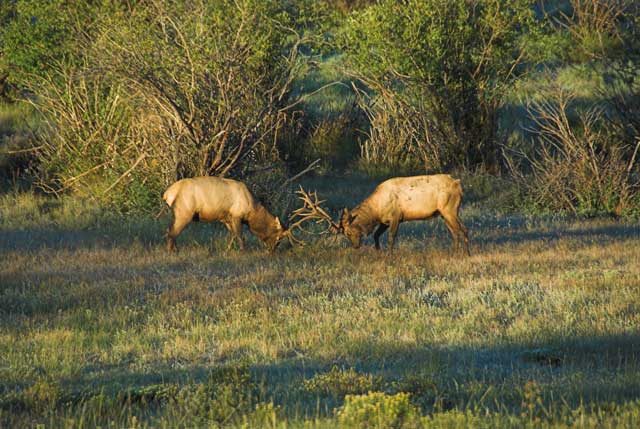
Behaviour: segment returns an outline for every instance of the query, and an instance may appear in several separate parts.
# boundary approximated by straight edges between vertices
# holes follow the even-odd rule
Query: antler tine
[[[303,205],[292,212],[289,218],[291,221],[297,218],[299,219],[292,223],[288,227],[288,236],[290,240],[294,240],[300,243],[302,242],[293,236],[293,232],[296,228],[306,232],[302,227],[303,223],[309,220],[316,220],[316,223],[328,222],[329,226],[323,233],[325,233],[332,229],[337,229],[337,224],[332,220],[330,215],[320,206],[325,200],[318,200],[317,191],[311,192],[307,192],[300,186],[299,190],[295,192],[299,195],[298,197],[303,203]]]
[[[293,234],[290,229],[286,232],[286,236],[290,244],[293,246],[297,244],[301,246],[304,246],[305,244],[306,243],[302,240],[296,238]]]

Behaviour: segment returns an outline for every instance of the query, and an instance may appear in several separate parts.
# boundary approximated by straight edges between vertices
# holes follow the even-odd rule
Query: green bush
[[[531,103],[530,113],[536,125],[534,147],[531,153],[515,152],[515,156],[507,156],[507,161],[516,180],[524,191],[523,205],[534,212],[553,213],[564,213],[581,216],[593,216],[603,214],[612,214],[618,216],[635,216],[640,210],[640,180],[638,176],[638,161],[637,157],[640,140],[628,145],[615,133],[611,122],[605,118],[601,109],[593,108],[586,111],[576,110],[573,104],[574,96],[565,90],[556,87],[549,88],[547,100]]]
[[[302,53],[302,46],[312,47],[328,10],[323,3],[301,2],[290,5],[277,1],[158,1],[147,6],[128,9],[119,2],[76,8],[53,0],[40,8],[29,0],[17,0],[8,27],[2,32],[3,64],[17,71],[16,80],[35,95],[31,100],[49,126],[40,135],[37,155],[39,163],[38,185],[45,190],[57,193],[69,192],[114,206],[123,211],[155,208],[165,187],[176,179],[200,175],[241,176],[248,166],[264,164],[280,157],[275,142],[286,118],[286,106],[292,102],[291,85],[297,75],[305,73],[308,57]],[[68,37],[85,29],[73,27],[89,22],[91,31],[81,31],[82,37]],[[37,41],[55,42],[55,50]]]
[[[497,111],[503,101],[504,91],[525,69],[537,60],[533,55],[537,51],[528,48],[540,33],[533,11],[534,0],[507,1],[501,0],[477,1],[458,0],[444,2],[433,0],[413,0],[400,2],[388,0],[352,14],[343,29],[340,39],[350,73],[375,94],[366,97],[372,121],[383,137],[370,136],[371,144],[384,147],[397,133],[396,125],[407,134],[405,148],[408,152],[413,145],[438,149],[436,163],[427,167],[440,168],[453,164],[462,165],[485,164],[494,167],[498,161],[495,135],[497,127]],[[388,119],[379,116],[390,112],[396,113]]]
[[[329,372],[317,374],[303,383],[304,390],[313,393],[323,395],[329,395],[337,398],[341,398],[348,394],[361,394],[376,390],[381,387],[382,380],[378,377],[369,374],[356,372],[353,368],[344,370],[334,366]]]
[[[345,403],[337,412],[337,418],[341,427],[350,428],[374,428],[385,429],[392,428],[396,429],[405,428],[419,427],[420,415],[419,410],[410,403],[408,394],[404,393],[399,393],[395,395],[390,395],[380,392],[372,392],[365,395],[347,395],[345,399]]]

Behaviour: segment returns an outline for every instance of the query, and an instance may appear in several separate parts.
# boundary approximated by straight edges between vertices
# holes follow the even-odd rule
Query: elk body
[[[261,204],[255,199],[244,183],[230,179],[206,176],[179,180],[170,186],[163,195],[163,200],[173,209],[174,219],[168,230],[167,246],[169,250],[176,250],[176,238],[191,221],[202,221],[206,222],[217,221],[222,222],[230,232],[231,236],[228,248],[232,246],[235,240],[239,240],[240,248],[244,250],[244,240],[242,236],[242,230],[243,224],[247,224],[252,233],[265,243],[270,251],[274,250],[282,238],[288,235],[288,231],[283,228],[278,218],[274,216]]]
[[[374,234],[375,248],[380,249],[379,238],[389,228],[389,251],[393,248],[399,224],[406,221],[427,219],[439,215],[444,219],[446,225],[452,236],[454,251],[458,246],[458,238],[463,239],[465,253],[469,254],[467,230],[460,219],[458,213],[463,193],[460,181],[446,174],[393,178],[380,184],[371,195],[358,206],[350,211],[345,207],[337,229],[347,236],[355,249],[360,246],[362,238],[367,236],[377,227]]]

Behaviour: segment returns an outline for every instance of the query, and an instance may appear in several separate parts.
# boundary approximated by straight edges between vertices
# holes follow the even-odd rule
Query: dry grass
[[[607,220],[577,221],[491,216],[473,203],[463,213],[474,242],[470,259],[449,254],[449,238],[440,220],[401,226],[398,251],[391,256],[368,248],[357,251],[319,241],[303,249],[282,249],[272,257],[253,242],[250,251],[222,253],[226,237],[219,226],[196,225],[182,238],[180,254],[165,254],[160,235],[166,221],[100,225],[95,221],[81,229],[51,225],[38,228],[35,214],[23,221],[5,216],[12,211],[4,204],[0,248],[0,425],[102,426],[214,426],[219,423],[236,426],[297,427],[306,419],[311,427],[332,427],[349,385],[373,386],[389,395],[406,391],[419,413],[430,415],[419,424],[447,427],[503,427],[573,425],[584,427],[638,425],[640,418],[640,335],[640,226]],[[247,371],[247,395],[231,388],[228,376],[210,375],[221,367]]]

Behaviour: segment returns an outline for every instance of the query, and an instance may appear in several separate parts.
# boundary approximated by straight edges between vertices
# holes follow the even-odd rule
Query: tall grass
[[[499,216],[487,209],[481,184],[461,211],[473,239],[472,257],[462,259],[449,253],[449,235],[440,220],[401,225],[398,251],[390,256],[366,247],[358,251],[320,239],[303,248],[283,248],[270,256],[251,238],[248,252],[223,252],[226,234],[222,225],[191,225],[183,236],[180,254],[165,254],[161,236],[168,219],[123,219],[63,201],[46,209],[51,200],[12,195],[3,197],[0,252],[0,416],[1,426],[128,427],[632,427],[639,423],[640,359],[639,339],[640,231],[637,225],[604,219],[587,221]],[[338,200],[335,181],[307,183],[332,201],[330,209],[354,204],[376,183],[354,180]]]

